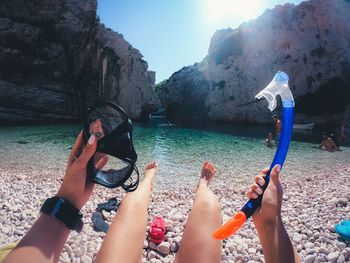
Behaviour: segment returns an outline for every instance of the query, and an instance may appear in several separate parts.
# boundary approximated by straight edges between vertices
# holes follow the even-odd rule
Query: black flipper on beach
[[[109,228],[109,224],[103,220],[103,217],[101,212],[93,212],[92,215],[91,219],[93,223],[93,226],[95,230],[100,231],[107,233],[107,232]]]
[[[100,211],[104,210],[108,212],[115,211],[117,210],[120,204],[120,203],[117,198],[111,198],[107,200],[109,201],[97,205],[97,207],[96,211]]]

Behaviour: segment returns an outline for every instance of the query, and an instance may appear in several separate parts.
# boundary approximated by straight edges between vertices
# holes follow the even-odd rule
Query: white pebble
[[[328,254],[327,259],[327,260],[331,262],[335,262],[339,257],[339,253],[337,252],[332,252]]]
[[[317,255],[315,252],[314,254],[308,255],[305,257],[303,262],[306,263],[310,263],[314,262],[315,258],[316,260]]]
[[[302,239],[302,235],[298,233],[295,233],[293,236],[293,241],[298,244],[300,243]]]
[[[81,262],[84,263],[92,263],[92,259],[87,255],[83,255],[81,258]]]

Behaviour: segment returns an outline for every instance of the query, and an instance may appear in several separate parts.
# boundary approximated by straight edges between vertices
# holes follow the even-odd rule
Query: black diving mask
[[[89,180],[97,184],[110,188],[115,188],[120,186],[126,191],[130,192],[136,190],[139,182],[139,173],[135,164],[137,159],[137,155],[133,146],[132,127],[132,123],[129,117],[122,108],[110,101],[101,101],[94,106],[87,109],[84,115],[84,138],[86,143],[91,134],[94,134],[97,140],[97,147],[96,152],[93,157],[89,160],[87,168],[87,175]],[[95,168],[95,159],[103,155],[108,155],[108,164],[101,169]],[[132,175],[135,171],[134,179]]]

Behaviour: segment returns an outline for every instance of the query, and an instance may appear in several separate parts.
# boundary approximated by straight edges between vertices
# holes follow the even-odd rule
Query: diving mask
[[[137,159],[137,155],[133,146],[133,135],[132,122],[123,109],[114,103],[109,101],[101,101],[92,107],[88,108],[84,115],[84,139],[86,143],[92,133],[97,139],[97,147],[96,152],[93,157],[89,160],[87,167],[87,175],[89,180],[97,184],[110,188],[115,188],[121,186],[124,190],[129,192],[136,190],[139,182],[139,173],[135,164]],[[94,161],[97,156],[109,155],[108,165],[114,168],[105,168],[99,169],[95,167]],[[132,176],[134,171],[135,176]]]

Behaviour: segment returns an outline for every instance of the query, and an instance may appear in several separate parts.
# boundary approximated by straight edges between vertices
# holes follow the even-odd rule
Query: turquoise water
[[[163,126],[158,122],[151,122],[147,123],[134,123],[134,144],[138,157],[138,165],[142,170],[145,164],[153,160],[157,160],[159,164],[159,177],[170,179],[174,177],[187,178],[193,178],[199,174],[200,166],[204,160],[209,160],[217,166],[220,178],[254,175],[262,169],[270,164],[276,149],[267,148],[263,143],[268,127],[236,126],[215,125],[203,127]],[[40,126],[0,127],[0,167],[5,170],[16,170],[20,167],[29,170],[45,171],[49,169],[55,169],[62,172],[75,137],[79,131],[79,125],[60,125],[58,126]],[[304,172],[316,171],[330,168],[336,164],[348,164],[350,157],[350,149],[345,146],[341,152],[330,153],[315,149],[317,139],[310,136],[309,142],[299,141],[297,137],[292,141],[285,168],[292,175],[293,171]]]

